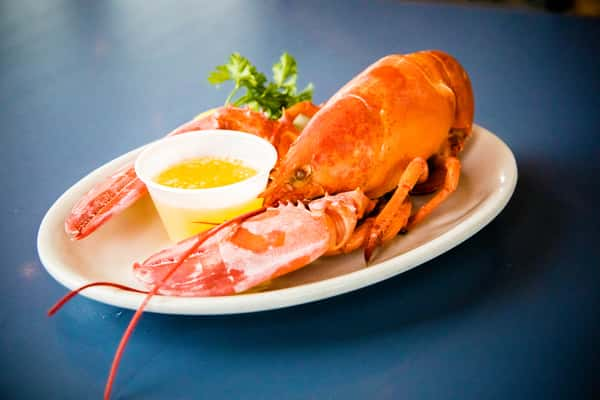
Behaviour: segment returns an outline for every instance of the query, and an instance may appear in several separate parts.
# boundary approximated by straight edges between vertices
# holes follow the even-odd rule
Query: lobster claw
[[[132,161],[113,174],[90,189],[75,205],[65,221],[65,230],[68,236],[74,240],[82,239],[89,235],[108,220],[130,206],[147,193],[146,187],[142,181],[138,179]],[[280,157],[286,152],[290,145],[300,133],[293,125],[293,118],[301,113],[311,116],[317,111],[318,107],[309,102],[302,102],[287,110],[283,118],[278,121],[271,120],[262,113],[245,108],[225,107],[208,111],[173,130],[166,136],[171,136],[194,131],[213,129],[223,129],[238,130],[253,134],[269,141],[277,148]]]
[[[243,292],[259,284],[299,268],[313,261],[326,252],[329,242],[329,236],[326,224],[320,216],[311,214],[304,206],[285,205],[277,208],[272,208],[239,224],[233,224],[219,231],[205,241],[183,261],[173,274],[157,292],[166,295],[189,296],[205,296],[226,295]],[[160,281],[176,263],[181,261],[178,256],[188,252],[195,243],[195,236],[152,256],[140,264],[134,264],[134,275],[146,285],[151,286]]]
[[[311,203],[308,210],[301,202],[297,205],[288,204],[268,209],[261,213],[223,227],[199,243],[196,236],[185,240],[152,256],[143,262],[134,264],[134,276],[149,287],[153,287],[172,272],[169,278],[158,288],[157,293],[165,295],[188,296],[204,296],[227,295],[243,292],[260,284],[307,265],[333,248],[337,248],[349,240],[358,220],[372,203],[361,191],[357,190],[326,197]]]

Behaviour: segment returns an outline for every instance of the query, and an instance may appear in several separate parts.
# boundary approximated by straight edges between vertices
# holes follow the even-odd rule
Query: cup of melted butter
[[[225,130],[207,130],[185,133],[160,140],[151,144],[140,153],[135,163],[135,169],[138,176],[147,186],[151,197],[170,239],[175,242],[180,241],[240,215],[262,207],[263,199],[258,196],[266,187],[269,175],[277,160],[276,150],[269,142],[254,135],[242,132]]]

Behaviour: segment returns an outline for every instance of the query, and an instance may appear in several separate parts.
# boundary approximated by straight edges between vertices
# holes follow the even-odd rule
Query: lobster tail
[[[451,125],[448,137],[449,150],[451,155],[455,156],[463,149],[465,140],[469,137],[471,133],[474,114],[474,98],[470,78],[459,62],[455,58],[444,52],[436,50],[417,52],[404,56],[422,69],[429,78],[435,77],[439,77],[452,92],[455,104],[453,121]]]
[[[465,130],[470,136],[474,115],[474,98],[470,78],[459,62],[453,57],[441,51],[432,51],[428,54],[441,61],[443,67],[446,75],[448,84],[455,94],[456,103],[455,118],[453,129],[460,129]]]
[[[421,67],[427,76],[431,77],[439,75],[448,88],[452,90],[455,100],[455,108],[454,121],[452,125],[452,129],[460,129],[470,134],[474,115],[474,98],[471,83],[468,75],[461,65],[455,58],[444,52],[435,50],[417,52],[403,56]]]

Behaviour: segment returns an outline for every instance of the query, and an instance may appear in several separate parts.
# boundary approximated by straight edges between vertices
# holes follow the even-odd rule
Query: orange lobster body
[[[435,155],[455,155],[462,147],[462,140],[470,133],[473,116],[473,99],[470,82],[465,72],[455,60],[444,53],[432,51],[404,55],[393,55],[382,58],[357,76],[337,92],[310,121],[281,162],[266,193],[268,203],[284,200],[302,200],[314,198],[327,193],[336,193],[361,188],[370,198],[376,198],[394,189],[401,175],[410,161],[418,157],[426,160]],[[457,131],[462,133],[461,143],[452,149],[452,141]]]

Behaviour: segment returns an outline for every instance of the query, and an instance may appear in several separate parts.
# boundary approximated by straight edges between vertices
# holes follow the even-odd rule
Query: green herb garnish
[[[273,82],[268,82],[265,75],[257,70],[255,66],[246,58],[237,53],[231,55],[227,64],[218,66],[208,75],[208,81],[212,84],[218,85],[231,80],[235,86],[225,101],[225,105],[241,106],[245,105],[256,111],[263,111],[270,119],[276,119],[280,117],[283,110],[301,101],[312,100],[313,88],[312,82],[298,94],[296,89],[297,75],[297,64],[295,59],[285,51],[281,56],[279,61],[272,66]],[[245,89],[245,93],[236,99],[234,98],[240,89]]]

